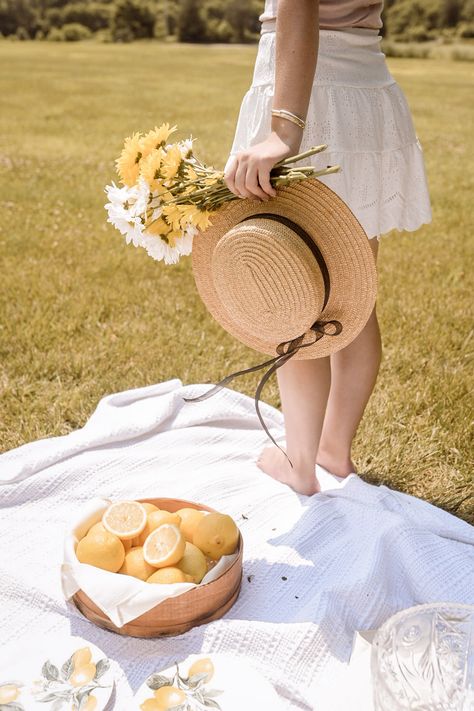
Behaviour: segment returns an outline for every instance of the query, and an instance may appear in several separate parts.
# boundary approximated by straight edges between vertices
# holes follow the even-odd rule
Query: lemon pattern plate
[[[275,711],[282,711],[283,705],[271,683],[244,658],[234,655],[221,653],[191,655],[167,668],[149,675],[135,695],[135,711],[203,711],[213,709],[219,711],[260,711],[265,708]]]
[[[108,659],[102,651],[87,640],[80,637],[45,637],[40,644],[12,647],[2,650],[0,657],[0,711],[90,711],[103,711],[111,695],[114,682]]]

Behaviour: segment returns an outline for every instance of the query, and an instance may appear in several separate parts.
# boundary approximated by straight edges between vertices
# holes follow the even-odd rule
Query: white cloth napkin
[[[197,586],[193,583],[184,583],[160,585],[147,583],[131,576],[115,574],[78,561],[75,551],[76,545],[94,523],[99,522],[111,500],[94,498],[83,507],[65,538],[63,562],[61,568],[61,579],[64,596],[69,600],[80,588],[119,628],[168,598],[176,597]],[[201,584],[205,584],[214,580],[227,570],[237,557],[236,553],[228,556],[222,556],[218,563],[206,574]]]
[[[134,693],[146,676],[194,653],[221,652],[245,656],[272,682],[288,711],[311,711],[317,708],[320,683],[349,661],[354,631],[379,627],[392,613],[415,604],[443,600],[472,602],[474,583],[474,529],[465,522],[424,501],[381,486],[368,485],[356,474],[341,482],[318,471],[324,491],[310,497],[301,496],[262,473],[255,463],[260,450],[269,443],[255,412],[253,399],[227,388],[203,402],[183,402],[183,395],[190,397],[207,391],[209,384],[184,385],[177,379],[103,397],[83,428],[64,436],[30,443],[0,456],[0,498],[2,509],[0,519],[0,613],[1,643],[6,646],[59,634],[84,636],[103,650],[115,665],[117,679],[115,711],[130,709]],[[143,640],[110,633],[87,621],[71,603],[65,603],[60,578],[64,540],[76,515],[91,498],[145,498],[154,496],[175,497],[204,503],[234,517],[244,538],[244,579],[239,599],[225,617],[174,638]],[[283,413],[262,402],[262,413],[278,442],[284,444]]]

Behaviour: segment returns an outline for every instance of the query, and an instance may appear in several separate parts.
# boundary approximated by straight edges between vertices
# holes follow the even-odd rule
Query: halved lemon
[[[119,501],[111,504],[104,513],[102,519],[103,526],[111,533],[124,540],[131,539],[139,535],[145,527],[147,520],[147,512],[141,503],[134,501]]]
[[[178,525],[170,523],[164,523],[150,533],[146,539],[143,546],[143,553],[145,561],[151,565],[157,568],[172,566],[180,560],[184,554],[186,543],[185,539]]]
[[[181,519],[177,514],[162,510],[157,510],[155,511],[148,512],[146,526],[138,537],[138,545],[143,546],[146,539],[150,533],[164,523],[176,524],[180,527]]]

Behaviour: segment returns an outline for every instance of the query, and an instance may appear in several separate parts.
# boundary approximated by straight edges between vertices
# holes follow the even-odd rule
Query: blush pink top
[[[339,29],[355,27],[378,29],[382,27],[381,15],[383,7],[383,1],[375,0],[320,0],[319,5],[319,27],[325,29]],[[264,22],[270,20],[274,20],[277,15],[277,8],[278,0],[266,0],[264,11],[259,17],[260,22]]]

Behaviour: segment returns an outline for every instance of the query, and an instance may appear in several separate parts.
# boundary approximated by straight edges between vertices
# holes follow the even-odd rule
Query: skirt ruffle
[[[432,215],[422,147],[415,131],[410,111],[404,94],[387,69],[384,55],[373,47],[373,34],[369,47],[353,46],[354,32],[338,31],[321,31],[318,65],[307,114],[300,150],[323,143],[329,145],[326,151],[304,160],[304,164],[319,168],[339,164],[342,172],[319,178],[343,199],[353,212],[370,238],[379,237],[393,229],[412,231],[431,221]],[[271,131],[271,112],[274,88],[273,82],[275,33],[266,33],[261,36],[252,84],[242,99],[230,156],[265,139]],[[350,47],[343,47],[348,40]]]

